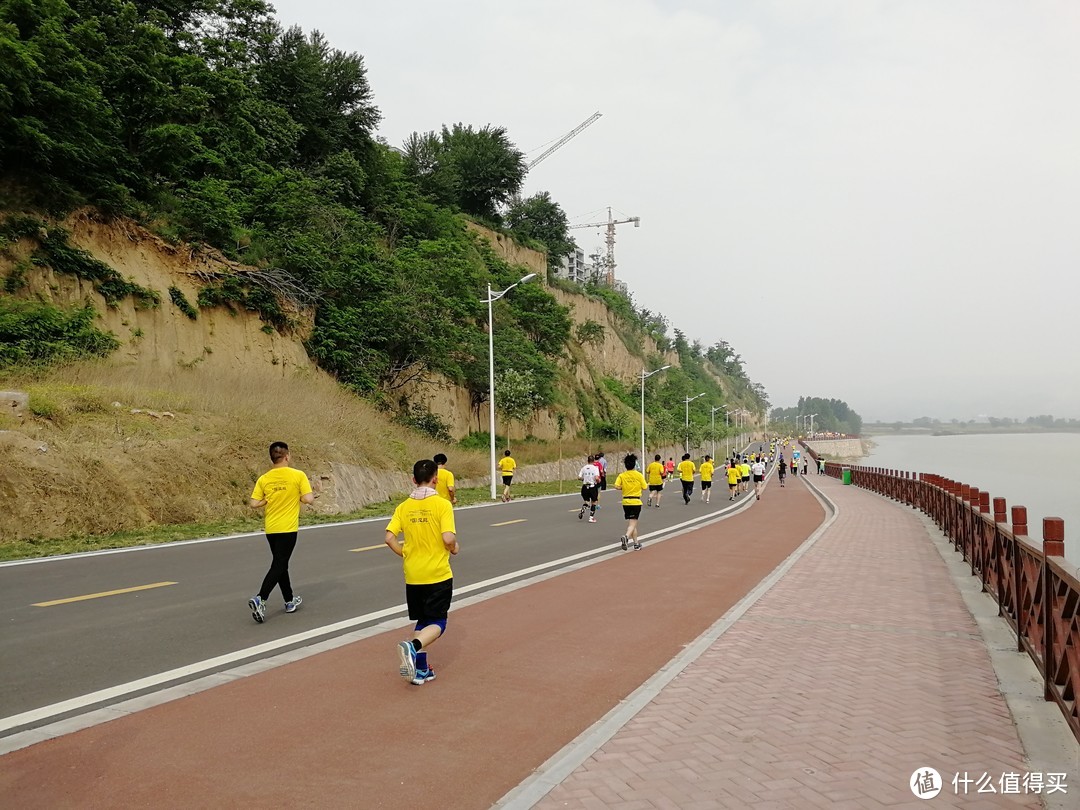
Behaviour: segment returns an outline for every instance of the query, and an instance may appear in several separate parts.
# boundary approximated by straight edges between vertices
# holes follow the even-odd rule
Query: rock
[[[171,412],[166,412],[161,412],[160,416],[166,418],[175,418],[175,415]]]
[[[116,408],[120,408],[123,407],[121,402],[115,401],[112,403],[112,407]]]
[[[131,409],[130,413],[134,415],[136,414],[140,414],[144,412],[142,409],[136,409],[138,408],[134,409]]]
[[[5,413],[21,418],[29,407],[29,393],[18,391],[0,391],[0,409]]]
[[[44,443],[43,443],[37,447],[37,450],[42,453],[46,453],[48,450],[48,445]]]

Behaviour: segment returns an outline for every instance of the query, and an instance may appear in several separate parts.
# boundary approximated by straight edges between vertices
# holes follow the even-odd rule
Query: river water
[[[1065,520],[1066,554],[1073,566],[1080,565],[1080,433],[982,434],[950,436],[911,435],[885,435],[869,437],[874,445],[860,464],[921,473],[935,473],[989,492],[992,497],[1004,497],[1008,506],[1022,505],[1028,508],[1029,535],[1035,540],[1042,540],[1042,518],[1048,516],[1061,517]]]

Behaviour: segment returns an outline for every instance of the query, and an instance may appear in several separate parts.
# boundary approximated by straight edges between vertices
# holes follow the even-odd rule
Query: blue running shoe
[[[424,670],[416,670],[416,674],[411,681],[411,685],[422,685],[427,682],[435,680],[435,673],[431,668]]]
[[[257,623],[263,623],[265,618],[265,603],[258,594],[247,601],[253,618]]]
[[[416,652],[410,641],[403,641],[398,643],[398,650],[400,662],[399,672],[402,677],[411,680],[416,677]]]
[[[284,609],[286,613],[294,613],[304,600],[298,595],[294,595],[293,599],[285,603]]]

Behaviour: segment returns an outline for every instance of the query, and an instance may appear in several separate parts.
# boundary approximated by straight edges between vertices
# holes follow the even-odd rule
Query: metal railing
[[[1013,505],[1009,523],[1005,498],[993,498],[978,488],[936,475],[827,462],[824,474],[841,479],[845,469],[850,471],[851,483],[920,510],[936,522],[970,566],[972,576],[978,577],[984,590],[996,600],[1000,615],[1016,634],[1018,651],[1029,654],[1044,678],[1044,700],[1057,702],[1078,742],[1080,737],[1080,581],[1064,557],[1064,520],[1056,517],[1043,518],[1042,545],[1028,536],[1027,508]],[[806,451],[817,461],[817,454],[804,444]]]

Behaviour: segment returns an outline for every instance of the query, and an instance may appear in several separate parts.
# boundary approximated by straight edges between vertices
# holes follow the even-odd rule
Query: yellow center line
[[[100,598],[135,592],[158,588],[177,584],[177,582],[166,581],[139,586],[73,597],[37,603],[31,605],[38,607],[46,607]]]
[[[490,525],[494,527],[499,527],[523,522],[527,522],[527,519],[515,519],[517,520],[512,520],[494,524]]]
[[[385,543],[363,547],[358,548],[350,549],[351,552],[361,552],[379,549],[383,549],[388,548]]]

